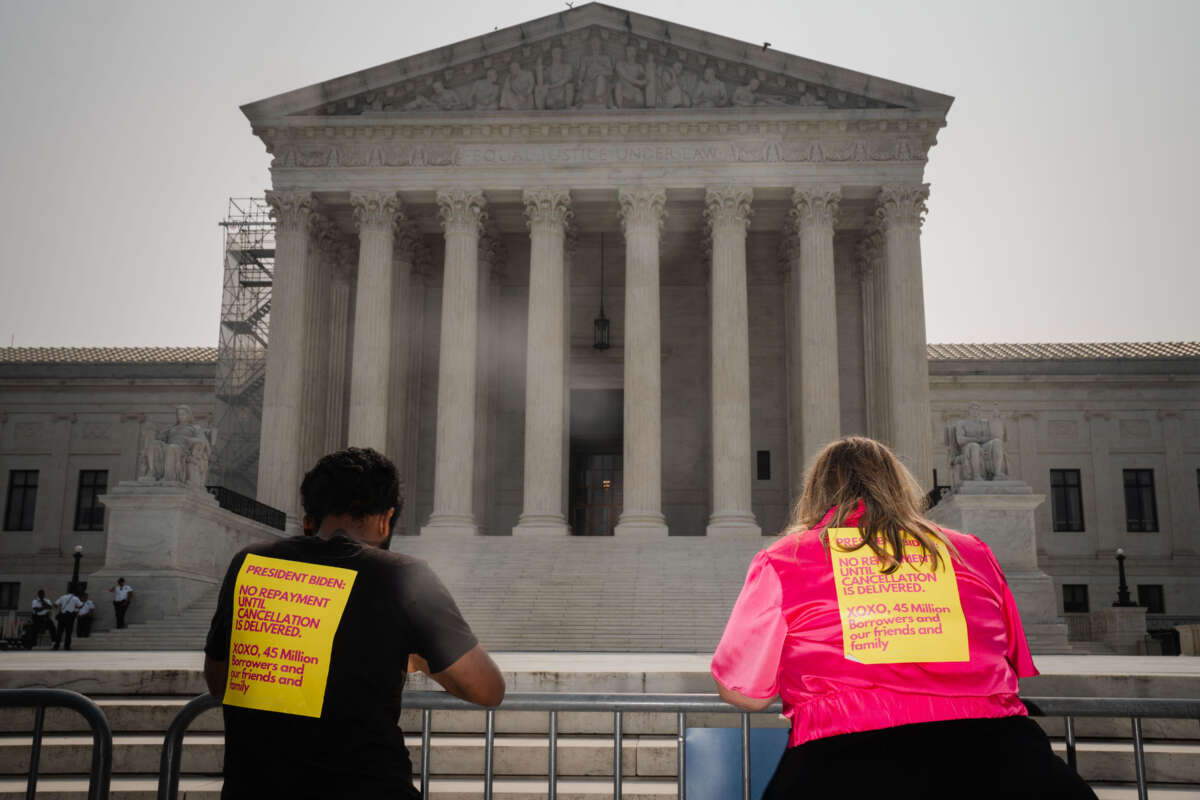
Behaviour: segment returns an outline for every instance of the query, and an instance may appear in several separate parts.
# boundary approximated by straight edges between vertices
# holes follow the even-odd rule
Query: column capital
[[[749,187],[739,186],[721,186],[706,188],[704,217],[710,229],[731,227],[744,234],[748,227],[753,212],[751,206],[754,191]]]
[[[660,233],[666,214],[665,206],[666,200],[666,189],[650,187],[629,187],[620,189],[618,194],[619,204],[618,215],[622,223],[624,232],[628,235],[633,229],[650,228]]]
[[[313,213],[310,225],[310,233],[312,244],[326,256],[332,259],[336,259],[336,252],[342,241],[341,232],[337,225],[320,213]]]
[[[353,211],[355,229],[361,232],[373,231],[392,232],[400,221],[405,219],[401,203],[395,192],[351,192],[350,199]]]
[[[307,232],[315,220],[316,201],[311,191],[303,190],[270,190],[265,193],[266,202],[270,205],[270,215],[276,222],[276,232],[293,233]]]
[[[498,231],[493,226],[485,226],[478,239],[478,259],[481,264],[487,264],[494,274],[499,271],[507,261],[507,249]]]
[[[401,261],[405,261],[411,264],[415,261],[419,249],[423,247],[422,237],[418,226],[410,221],[396,225],[394,247],[394,257]]]
[[[571,197],[569,189],[560,187],[536,187],[523,190],[523,198],[527,223],[531,231],[539,230],[562,233],[570,223],[573,217],[571,206]]]
[[[856,250],[856,273],[860,282],[868,279],[885,255],[884,243],[877,221],[871,219],[864,228]]]
[[[894,227],[904,226],[920,228],[927,210],[925,202],[929,195],[929,184],[886,184],[881,187],[875,216],[884,232]]]
[[[788,213],[797,228],[818,227],[832,229],[837,217],[841,195],[841,186],[836,184],[813,184],[794,187],[792,193],[792,207]]]
[[[453,188],[438,191],[436,197],[443,228],[446,234],[459,233],[469,233],[475,235],[480,233],[487,218],[486,209],[487,201],[482,190],[474,188]]]

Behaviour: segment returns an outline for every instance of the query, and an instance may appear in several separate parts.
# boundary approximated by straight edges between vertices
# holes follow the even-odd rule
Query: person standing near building
[[[421,797],[413,787],[412,766],[398,722],[407,671],[424,671],[453,695],[483,706],[500,705],[506,685],[498,667],[478,642],[443,584],[424,561],[388,550],[392,529],[402,505],[397,472],[391,461],[372,449],[350,448],[324,456],[304,477],[301,488],[305,535],[251,546],[234,557],[224,579],[205,647],[204,674],[211,695],[223,700],[225,740],[223,800],[270,797],[306,798],[351,797],[361,800]],[[269,581],[322,589],[272,593],[268,597],[294,594],[306,603],[286,612],[262,602]],[[298,638],[303,631],[279,620],[303,620],[332,603],[334,610],[317,623],[298,622],[314,632],[310,639]],[[302,686],[294,680],[297,658],[302,664]]]
[[[95,607],[94,601],[90,600],[87,592],[83,592],[79,597],[82,602],[82,605],[78,612],[76,622],[76,633],[79,638],[88,638],[94,621]]]
[[[46,596],[44,589],[39,589],[31,604],[33,613],[31,634],[32,640],[31,647],[36,646],[41,630],[48,630],[55,650],[58,648],[58,633],[50,614],[54,605]]]
[[[114,594],[113,604],[116,617],[116,628],[121,629],[127,627],[125,620],[127,611],[130,604],[133,587],[126,583],[124,577],[119,577],[116,586],[111,587],[108,591]]]
[[[55,601],[58,611],[58,637],[53,649],[57,650],[61,642],[64,649],[70,651],[77,613],[82,608],[83,602],[70,589]]]

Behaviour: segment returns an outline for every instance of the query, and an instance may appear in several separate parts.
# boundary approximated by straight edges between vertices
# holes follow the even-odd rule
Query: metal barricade
[[[778,714],[782,708],[778,702],[758,712],[738,711],[711,694],[601,694],[509,693],[502,704],[503,711],[540,711],[548,713],[547,791],[549,800],[557,800],[557,747],[560,712],[596,712],[613,714],[613,798],[622,799],[622,764],[623,714],[630,712],[675,714],[676,722],[678,799],[686,798],[686,755],[685,738],[688,713],[740,714],[741,744],[741,798],[750,800],[750,714]],[[1138,800],[1149,800],[1142,721],[1146,718],[1200,719],[1200,700],[1184,699],[1035,697],[1022,698],[1032,717],[1064,717],[1067,761],[1075,769],[1077,752],[1074,722],[1077,717],[1129,718],[1131,722]],[[182,742],[185,729],[199,714],[220,704],[210,696],[206,694],[191,701],[175,718],[163,743],[158,800],[177,800]],[[422,798],[429,799],[433,711],[480,711],[480,707],[442,692],[416,691],[404,693],[405,708],[422,710],[421,753]],[[496,708],[485,709],[484,799],[493,800]]]
[[[0,708],[31,708],[35,710],[32,746],[27,775],[26,799],[31,800],[36,797],[41,751],[43,740],[46,709],[52,707],[68,708],[80,714],[90,726],[93,741],[88,793],[89,800],[107,800],[110,788],[113,758],[113,739],[110,725],[104,712],[85,696],[76,692],[62,689],[2,689],[0,693]]]

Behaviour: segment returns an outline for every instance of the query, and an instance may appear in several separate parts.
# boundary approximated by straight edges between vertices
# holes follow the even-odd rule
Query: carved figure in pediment
[[[735,89],[731,96],[732,105],[737,106],[770,105],[784,105],[788,103],[784,98],[772,95],[762,94],[758,91],[762,83],[756,78],[752,78],[748,83]]]
[[[472,86],[470,96],[470,107],[475,110],[497,110],[499,106],[500,95],[501,91],[498,81],[498,75],[495,69],[488,69],[484,78],[475,81]]]
[[[663,65],[657,68],[657,81],[656,106],[662,108],[670,108],[685,107],[689,105],[689,98],[680,82],[680,78],[684,66],[678,61],[672,66]]]
[[[581,57],[576,88],[577,105],[586,108],[606,108],[610,106],[612,98],[611,87],[615,70],[612,58],[602,51],[601,41],[596,37],[589,41],[589,52]]]
[[[435,81],[433,85],[434,92],[433,99],[440,110],[458,110],[463,109],[464,105],[460,96],[457,91],[445,87],[443,83],[439,81]]]
[[[539,59],[537,66],[537,85],[535,89],[535,101],[538,108],[552,110],[566,109],[574,105],[574,72],[571,65],[562,60],[562,50],[559,46],[551,49],[551,62],[544,70]]]
[[[637,49],[634,45],[625,47],[625,59],[615,64],[616,80],[614,91],[614,105],[618,108],[643,108],[647,105],[645,93],[647,82],[647,70],[636,61]]]
[[[517,60],[509,63],[509,73],[506,77],[500,96],[499,105],[501,109],[510,110],[529,110],[535,108],[534,92],[536,85],[533,73],[524,69]]]
[[[983,418],[980,403],[974,402],[968,406],[968,418],[951,423],[946,429],[946,443],[950,455],[953,483],[955,488],[964,481],[983,481],[1006,480],[1008,476],[1008,465],[1004,441],[1005,433],[1003,421],[995,407],[990,418]]]
[[[696,107],[719,107],[728,105],[729,101],[727,88],[724,82],[717,78],[713,67],[707,67],[704,73],[704,78],[696,86],[695,90],[691,93],[692,105]]]
[[[211,431],[195,423],[191,408],[185,404],[176,408],[176,423],[159,432],[149,431],[143,440],[138,462],[138,480],[146,482],[178,482],[203,492],[208,470],[212,444]]]

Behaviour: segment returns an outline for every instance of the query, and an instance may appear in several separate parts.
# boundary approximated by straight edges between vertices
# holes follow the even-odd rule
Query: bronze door
[[[571,485],[573,534],[588,536],[612,536],[623,505],[622,456],[618,453],[573,453],[572,458]]]

